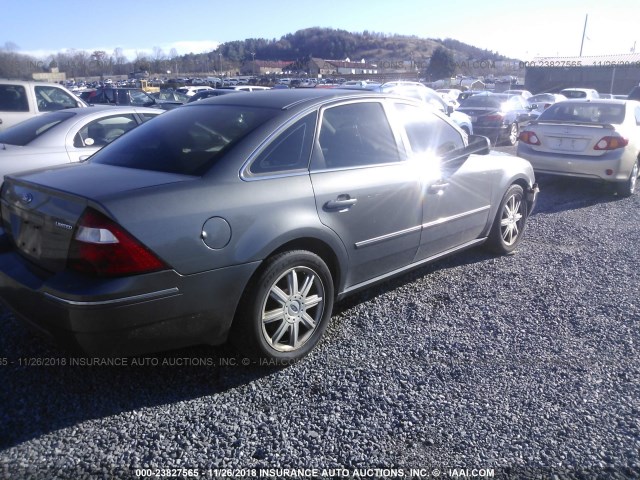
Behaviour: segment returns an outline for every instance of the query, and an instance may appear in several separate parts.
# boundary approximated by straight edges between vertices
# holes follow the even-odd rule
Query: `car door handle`
[[[340,195],[334,200],[327,201],[324,205],[325,210],[334,210],[343,211],[348,209],[353,206],[357,203],[357,198],[352,198],[348,195]]]
[[[433,184],[428,187],[428,193],[438,193],[446,189],[449,185],[449,183],[445,182],[441,183],[437,183]]]

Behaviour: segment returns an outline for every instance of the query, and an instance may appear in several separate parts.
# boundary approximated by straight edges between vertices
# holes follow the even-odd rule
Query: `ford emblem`
[[[30,193],[26,193],[22,194],[19,200],[20,202],[24,204],[28,204],[32,202],[33,200],[33,195]]]

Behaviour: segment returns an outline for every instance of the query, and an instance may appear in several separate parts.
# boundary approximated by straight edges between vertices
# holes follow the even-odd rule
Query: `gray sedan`
[[[136,127],[145,121],[164,112],[163,110],[141,107],[94,106],[89,108],[72,108],[49,113],[29,119],[0,132],[0,186],[3,176],[7,174],[65,163],[78,162],[87,158],[124,133]]]
[[[530,163],[517,157],[490,153],[486,137],[468,137],[445,116],[415,100],[363,91],[298,89],[226,96],[194,103],[166,113],[106,146],[88,162],[8,177],[1,194],[2,232],[0,239],[0,298],[37,330],[93,355],[130,355],[202,343],[218,344],[230,338],[244,353],[282,364],[301,358],[318,343],[331,317],[334,302],[351,293],[444,256],[483,244],[498,253],[512,252],[522,238],[527,217],[534,207],[537,191]]]

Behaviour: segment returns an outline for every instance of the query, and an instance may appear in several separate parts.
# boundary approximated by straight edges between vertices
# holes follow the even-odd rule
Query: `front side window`
[[[319,142],[326,169],[382,164],[400,161],[397,145],[382,104],[378,102],[361,102],[328,108],[323,113],[319,138]]]
[[[395,104],[395,107],[399,114],[398,116],[403,124],[413,153],[420,156],[432,156],[441,157],[450,152],[464,149],[465,145],[462,135],[452,126],[432,112],[417,106],[405,104]]]
[[[126,115],[117,115],[93,121],[81,128],[74,138],[74,146],[77,148],[103,146],[111,142],[126,132],[134,128],[138,124],[131,113]]]
[[[35,94],[39,111],[44,112],[60,110],[67,108],[73,108],[78,106],[78,100],[73,95],[68,93],[60,88],[53,86],[35,86]]]

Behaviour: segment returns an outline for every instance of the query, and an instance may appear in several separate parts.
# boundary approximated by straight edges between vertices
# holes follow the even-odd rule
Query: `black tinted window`
[[[225,153],[253,130],[278,114],[279,110],[244,106],[208,105],[197,105],[186,107],[181,107],[161,115],[152,122],[146,122],[116,142],[105,147],[92,157],[92,162],[139,169],[194,175],[202,175]]]
[[[461,103],[461,107],[477,107],[481,108],[486,107],[496,108],[500,108],[504,100],[490,95],[473,95],[469,97]]]
[[[338,168],[369,165],[396,162],[400,160],[395,139],[392,132],[382,105],[377,102],[363,102],[329,108],[324,111],[319,140],[323,155],[326,168]]]
[[[250,170],[251,174],[261,174],[297,170],[307,169],[316,120],[316,113],[308,115],[295,123],[279,135],[258,157],[251,165]]]
[[[13,112],[25,112],[29,111],[28,103],[24,87],[17,85],[0,85],[0,111]]]

